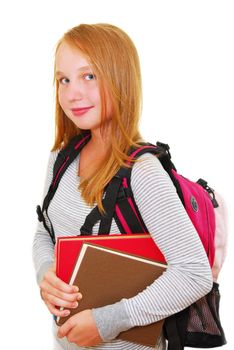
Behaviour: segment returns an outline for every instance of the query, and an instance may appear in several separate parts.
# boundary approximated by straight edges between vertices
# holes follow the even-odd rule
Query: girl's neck
[[[100,130],[94,130],[96,131],[91,131],[91,138],[90,140],[85,147],[81,150],[80,157],[78,173],[79,176],[84,179],[87,178],[96,171],[97,171],[100,165],[107,156],[111,144],[110,141],[110,137],[108,137],[106,133],[104,137],[104,135],[101,135]]]
[[[90,150],[102,153],[106,153],[108,150],[111,144],[110,130],[106,129],[104,133],[102,135],[100,129],[94,129],[96,130],[91,130],[91,138],[87,145]]]

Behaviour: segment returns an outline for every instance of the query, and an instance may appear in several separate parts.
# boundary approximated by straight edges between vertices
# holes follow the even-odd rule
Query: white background
[[[1,164],[1,236],[0,255],[1,277],[1,304],[0,333],[6,349],[22,349],[47,350],[52,349],[51,330],[51,317],[41,301],[35,279],[31,253],[32,242],[37,220],[34,207],[41,202],[47,161],[54,135],[53,94],[52,80],[54,47],[61,35],[70,28],[81,23],[109,22],[121,27],[131,36],[139,52],[142,66],[144,105],[141,128],[143,136],[151,142],[162,141],[170,143],[173,159],[179,172],[194,180],[203,177],[224,196],[229,210],[229,246],[227,259],[220,277],[221,291],[221,317],[228,341],[224,349],[234,349],[233,320],[233,292],[230,284],[233,279],[233,174],[233,128],[231,124],[234,112],[233,100],[234,86],[234,13],[232,1],[189,1],[90,1],[54,1],[40,2],[24,1],[9,1],[0,7],[0,58],[1,136],[0,140]]]

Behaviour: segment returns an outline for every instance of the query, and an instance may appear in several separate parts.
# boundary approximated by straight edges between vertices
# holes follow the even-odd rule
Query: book
[[[117,302],[124,298],[130,298],[141,292],[151,284],[166,270],[166,265],[155,261],[101,246],[88,243],[83,243],[69,283],[78,286],[83,296],[76,309],[71,309],[71,314],[67,317],[57,317],[57,324],[61,325],[70,317],[76,313],[88,309],[97,308]],[[162,320],[149,325],[134,327],[126,331],[120,333],[117,338],[146,346],[155,347],[158,337],[161,332],[163,324]]]
[[[55,250],[56,258],[56,273],[58,277],[67,283],[69,282],[72,272],[81,248],[84,242],[89,243],[97,244],[102,246],[111,248],[125,252],[130,253],[164,263],[167,263],[163,255],[157,246],[149,233],[144,233],[140,234],[118,234],[114,235],[82,236],[76,236],[58,237]]]

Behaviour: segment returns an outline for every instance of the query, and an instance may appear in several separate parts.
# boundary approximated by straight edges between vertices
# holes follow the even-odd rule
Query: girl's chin
[[[84,130],[89,130],[94,131],[100,128],[100,123],[98,124],[91,123],[85,122],[81,122],[73,121],[74,123],[79,129]]]

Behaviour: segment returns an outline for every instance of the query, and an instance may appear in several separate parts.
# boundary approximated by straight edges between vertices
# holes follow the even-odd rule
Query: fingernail
[[[65,312],[64,310],[64,315],[65,317],[69,315],[70,313],[69,309],[68,311],[67,309]]]
[[[73,288],[74,292],[78,292],[79,290],[80,289],[76,286],[73,286]]]
[[[77,300],[78,300],[82,299],[82,295],[83,294],[79,293],[77,295]]]
[[[72,304],[72,307],[75,308],[78,306],[78,302],[76,302]]]

